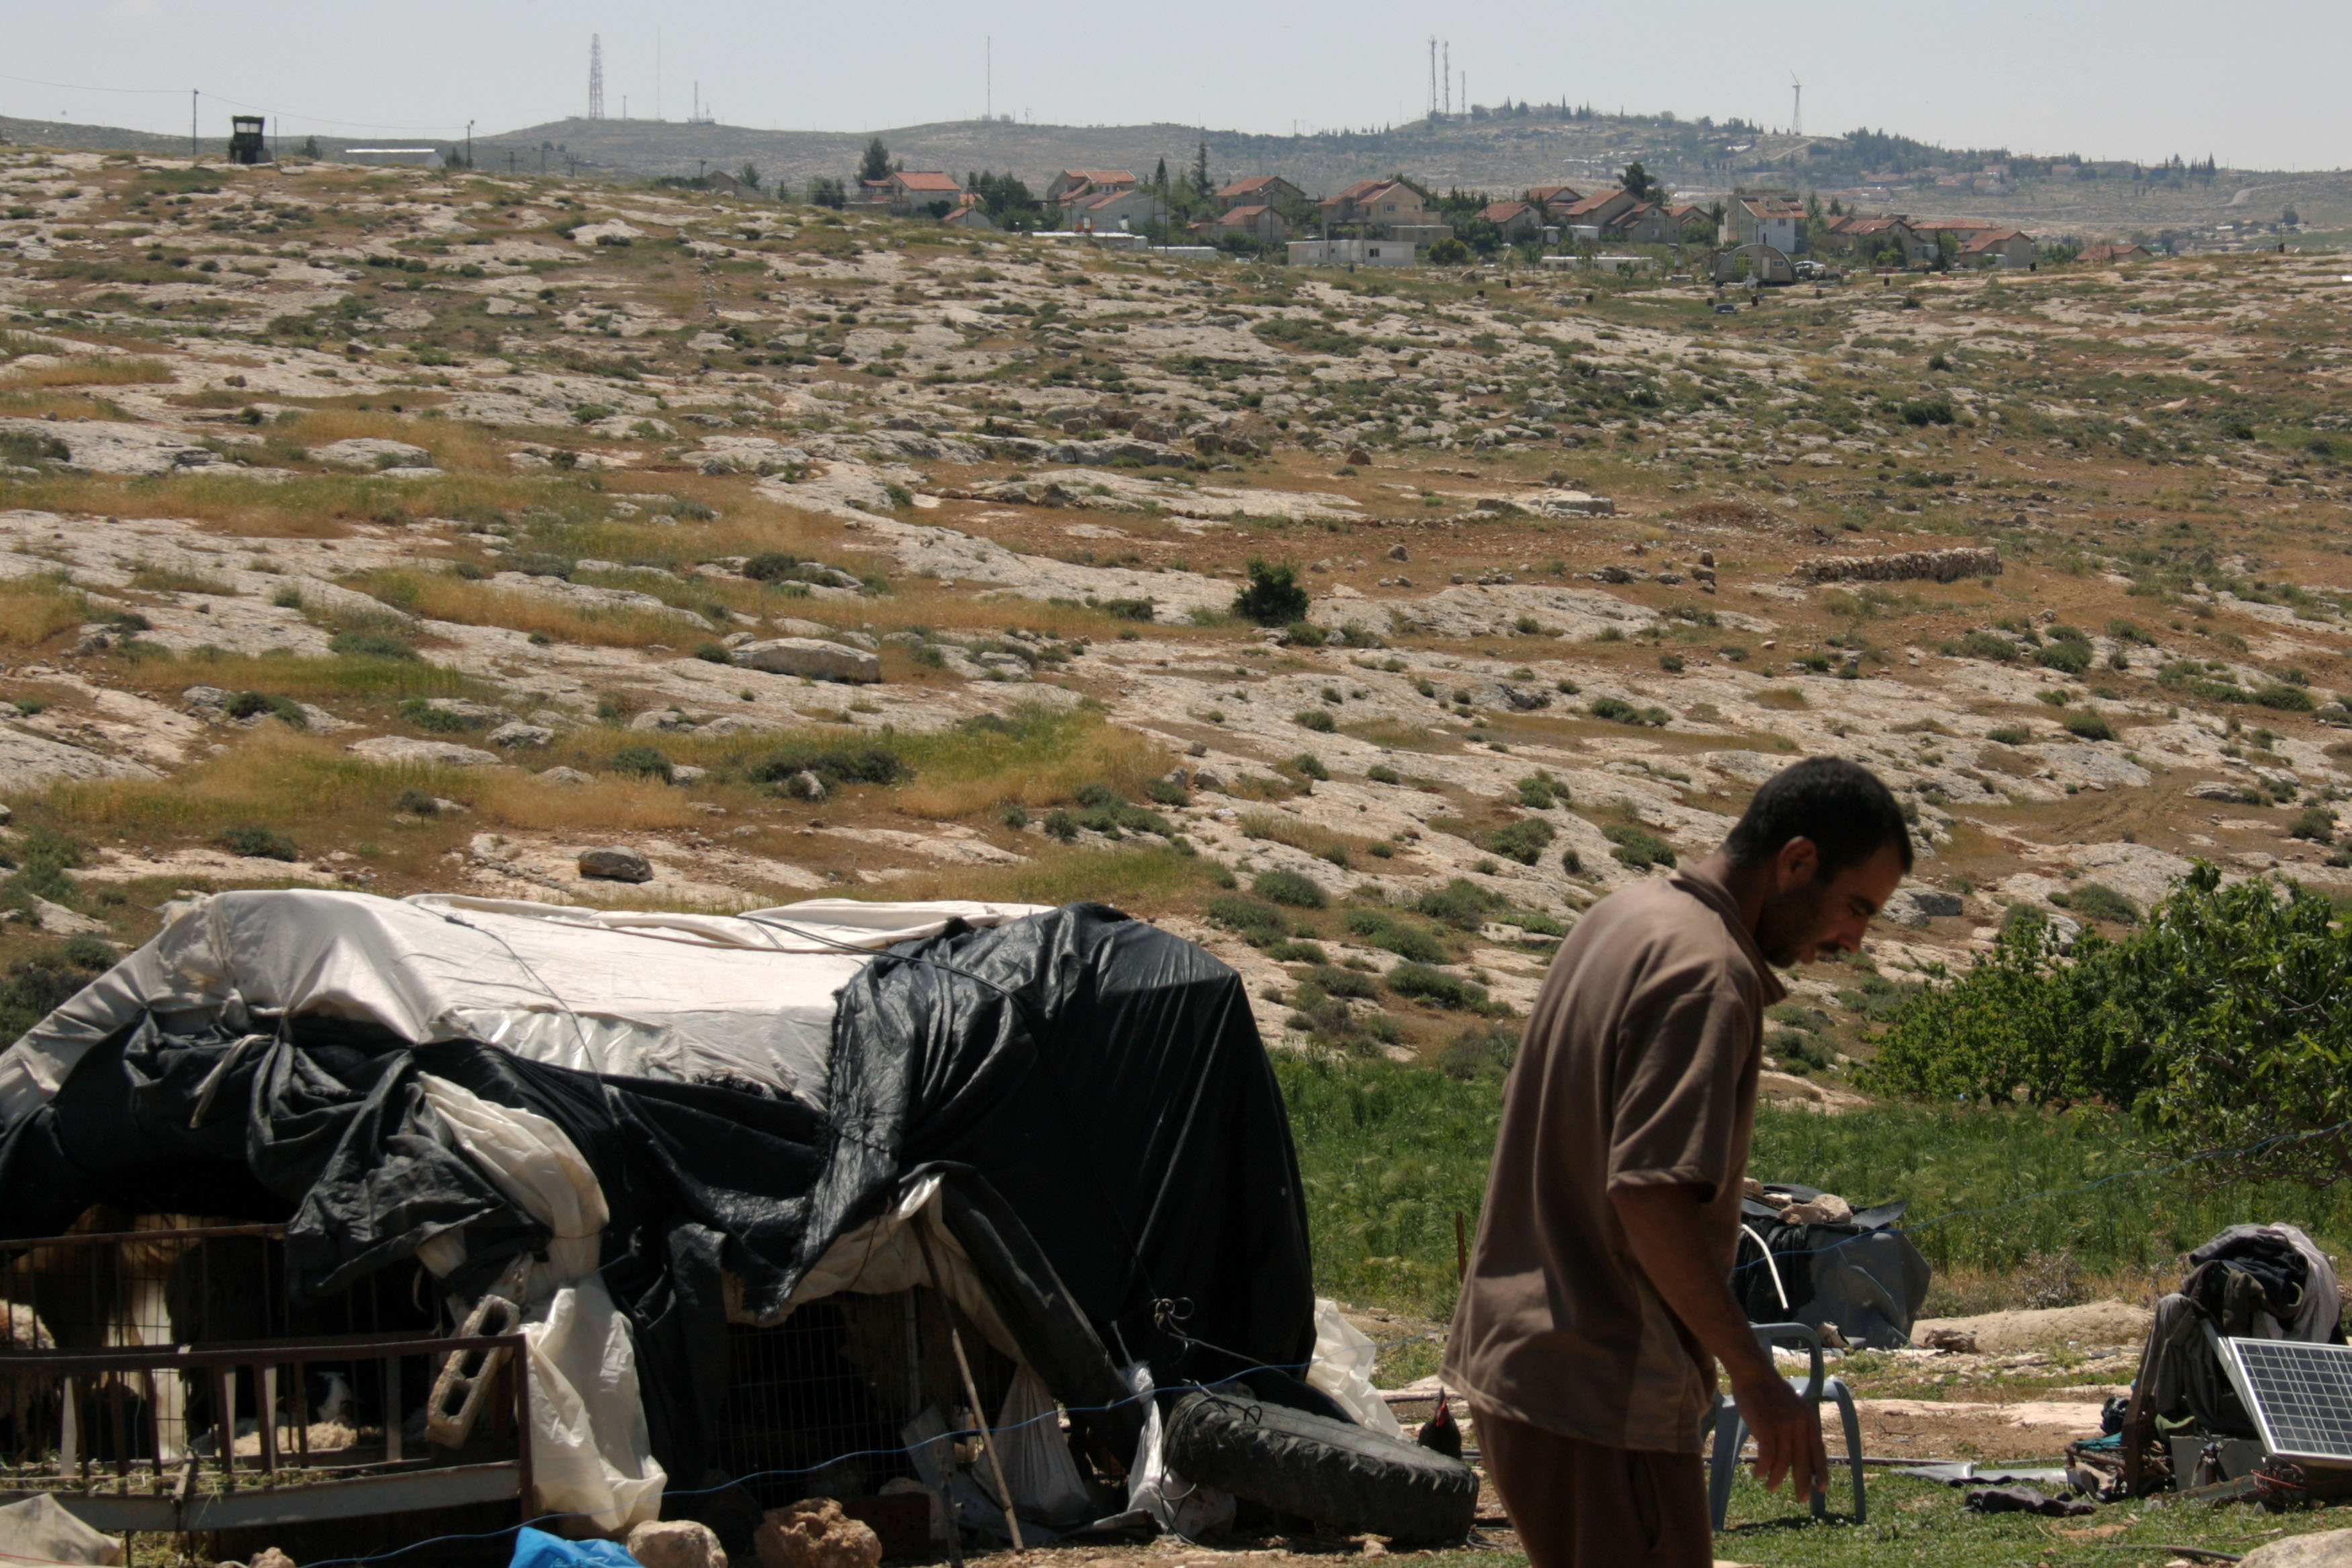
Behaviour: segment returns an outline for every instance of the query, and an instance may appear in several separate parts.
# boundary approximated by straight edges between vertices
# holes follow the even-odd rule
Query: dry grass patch
[[[168,384],[174,379],[171,369],[160,360],[141,356],[125,357],[73,358],[54,363],[17,368],[7,373],[4,385],[12,390],[56,387]]]
[[[1204,896],[1211,885],[1205,861],[1167,847],[1128,847],[1099,851],[1047,849],[1025,865],[927,869],[890,877],[875,883],[838,889],[839,896],[887,900],[968,900],[1056,905],[1093,900],[1155,919]]]
[[[1246,837],[1281,843],[1345,868],[1354,854],[1367,851],[1374,840],[1359,836],[1346,835],[1283,813],[1251,811],[1241,813],[1236,824]]]
[[[688,612],[657,612],[626,606],[582,605],[548,595],[467,579],[450,574],[382,570],[353,576],[347,585],[421,619],[462,625],[495,626],[585,646],[630,647],[675,643],[712,630],[707,621]]]
[[[197,650],[176,659],[152,658],[119,664],[110,672],[110,684],[173,699],[189,683],[203,683],[235,691],[254,690],[307,700],[391,700],[415,696],[487,698],[495,695],[477,681],[450,668],[418,658],[300,656],[289,654],[243,655]]]
[[[1139,733],[1112,724],[1097,709],[1082,708],[1057,713],[1039,706],[1024,706],[1006,718],[975,720],[949,731],[895,739],[891,743],[916,773],[913,780],[892,790],[893,804],[902,814],[933,819],[964,818],[1017,805],[1027,809],[1069,802],[1084,785],[1101,782],[1130,799],[1141,799],[1149,784],[1164,776],[1174,763],[1166,749]]]
[[[487,473],[510,479],[514,473],[507,458],[507,446],[479,426],[442,420],[422,420],[387,412],[339,408],[308,410],[294,423],[277,426],[272,433],[283,441],[309,449],[352,438],[377,438],[402,441],[424,447],[432,454],[434,465],[454,472]]]
[[[82,594],[62,574],[41,574],[0,580],[0,647],[28,650],[68,630],[78,627],[89,613]]]

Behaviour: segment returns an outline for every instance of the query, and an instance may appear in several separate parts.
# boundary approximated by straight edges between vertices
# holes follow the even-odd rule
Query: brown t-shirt
[[[1609,1193],[1614,1187],[1671,1184],[1698,1188],[1705,1203],[1704,1229],[1727,1277],[1736,1254],[1740,1195],[1753,1127],[1764,1009],[1785,995],[1722,884],[1686,869],[1610,895],[1583,915],[1549,967],[1505,1090],[1496,1145],[1475,1252],[1454,1319],[1444,1364],[1444,1381],[1496,1414],[1589,1442],[1620,1448],[1700,1452],[1700,1420],[1714,1404],[1713,1363],[1665,1305],[1634,1259]]]

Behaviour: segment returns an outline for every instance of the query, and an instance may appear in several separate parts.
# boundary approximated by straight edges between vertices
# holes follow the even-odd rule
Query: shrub
[[[1643,827],[1631,825],[1612,824],[1602,826],[1602,833],[1612,844],[1612,857],[1630,868],[1639,871],[1654,867],[1674,868],[1677,863],[1676,852],[1664,838]]]
[[[2074,913],[2093,919],[2127,926],[2137,924],[2141,917],[2139,906],[2128,897],[2104,884],[2088,881],[2070,889],[2070,908]]]
[[[2,890],[10,895],[37,897],[63,902],[71,897],[74,888],[65,873],[85,864],[85,850],[78,841],[47,825],[34,825],[6,853],[0,853],[0,865],[14,868]]]
[[[1264,946],[1281,941],[1288,935],[1288,923],[1276,907],[1236,894],[1218,894],[1209,900],[1206,910],[1209,920],[1235,932],[1254,945]]]
[[[114,965],[117,955],[105,942],[85,934],[32,952],[11,965],[0,978],[0,1037],[13,1041],[77,994],[92,980]]]
[[[2283,682],[2263,685],[2252,692],[2249,700],[2257,705],[2281,711],[2310,712],[2317,704],[2308,691],[2295,685]]]
[[[1556,837],[1556,830],[1550,823],[1538,817],[1526,817],[1501,827],[1480,833],[1474,840],[1481,848],[1532,867]]]
[[[1348,931],[1370,945],[1388,951],[1412,961],[1427,963],[1442,963],[1447,961],[1446,950],[1426,928],[1400,920],[1385,910],[1360,909],[1349,911],[1345,919]]]
[[[2011,747],[2024,745],[2031,741],[2031,731],[2023,725],[2004,725],[1989,729],[1986,738],[1992,742]]]
[[[248,690],[235,695],[226,706],[226,712],[233,719],[245,719],[266,713],[276,716],[294,729],[307,731],[309,720],[299,704],[286,697]]]
[[[1285,869],[1275,869],[1260,873],[1253,880],[1252,892],[1275,903],[1307,909],[1328,908],[1328,897],[1322,887],[1303,874]]]
[[[2020,648],[2013,640],[1996,633],[1980,629],[1969,631],[1960,639],[1956,651],[1960,656],[2006,663],[2014,662],[2020,658]]]
[[[1588,711],[1594,717],[1612,721],[1636,726],[1664,727],[1671,721],[1672,715],[1661,707],[1638,708],[1622,699],[1604,696],[1593,700],[1588,706]]]
[[[1376,763],[1367,769],[1366,777],[1369,782],[1385,784],[1400,784],[1402,781],[1402,775],[1394,769],[1384,764]]]
[[[1948,426],[1955,422],[1956,413],[1952,401],[1948,396],[1937,395],[1930,398],[1906,400],[1899,405],[1898,411],[1905,423],[1916,426],[1924,426],[1931,425]]]
[[[401,790],[393,801],[393,808],[395,812],[425,817],[437,816],[440,809],[438,800],[426,791],[412,787]]]
[[[416,649],[404,639],[392,633],[370,630],[354,630],[337,633],[329,641],[329,651],[336,656],[407,660],[416,660],[421,658]]]
[[[2289,836],[2324,845],[2333,844],[2336,815],[2327,807],[2315,804],[2305,808],[2289,828]]]
[[[1360,971],[1339,968],[1319,961],[1307,978],[1328,994],[1356,999],[1374,999],[1378,994],[1379,987],[1373,977]],[[1316,947],[1314,943],[1292,943],[1297,947]]]
[[[489,718],[449,710],[422,697],[412,697],[403,700],[398,710],[403,719],[415,727],[435,732],[452,733],[485,727],[492,721]]]
[[[1443,889],[1423,892],[1412,906],[1416,911],[1465,930],[1478,930],[1489,913],[1507,906],[1508,900],[1466,879],[1455,878]]]
[[[1302,647],[1318,647],[1325,646],[1329,639],[1322,628],[1307,620],[1299,619],[1291,622],[1285,629],[1285,639],[1290,644]]]
[[[703,641],[696,646],[692,651],[692,657],[704,661],[720,665],[729,665],[732,663],[730,652],[725,645],[716,641]]]
[[[1097,607],[1110,617],[1148,624],[1155,619],[1155,604],[1150,598],[1114,598],[1101,601]]]
[[[258,824],[244,824],[230,827],[222,833],[218,841],[230,853],[242,857],[290,862],[299,858],[300,852],[292,838]]]
[[[1518,803],[1527,809],[1540,810],[1570,804],[1567,788],[1547,775],[1539,773],[1517,781],[1515,788]]]
[[[1455,1035],[1441,1050],[1438,1065],[1449,1077],[1463,1079],[1500,1077],[1507,1072],[1515,1061],[1519,1041],[1517,1033],[1492,1026],[1472,1026]]]
[[[617,750],[605,762],[611,771],[637,776],[655,777],[667,784],[674,780],[674,765],[665,753],[651,745],[635,745]]]
[[[1391,990],[1401,995],[1420,999],[1438,1007],[1452,1010],[1483,1010],[1490,1001],[1486,988],[1467,980],[1423,963],[1408,961],[1394,965],[1383,978]]]
[[[1297,582],[1296,566],[1290,563],[1274,564],[1255,557],[1246,563],[1247,584],[1237,595],[1233,605],[1234,613],[1264,626],[1286,626],[1305,617],[1309,606],[1309,595]]]
[[[1327,783],[1330,776],[1327,766],[1314,753],[1302,753],[1279,766],[1306,779]]]
[[[2091,651],[2087,644],[2069,641],[2051,641],[2035,650],[2034,661],[2037,665],[2079,677],[2086,673],[2091,664]]]
[[[2117,737],[2107,719],[2098,713],[2069,711],[2061,717],[2062,727],[2079,739],[2094,742],[2113,741]]]
[[[754,783],[781,784],[803,772],[813,773],[830,788],[845,784],[893,784],[912,777],[912,771],[893,749],[879,745],[826,747],[806,744],[792,744],[780,747],[752,763],[746,773]]]
[[[1330,733],[1336,730],[1336,721],[1328,710],[1318,708],[1297,711],[1294,716],[1294,721],[1301,727],[1321,733]]]

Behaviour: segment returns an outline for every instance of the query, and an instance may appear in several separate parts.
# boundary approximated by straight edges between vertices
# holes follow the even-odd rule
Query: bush
[[[1556,830],[1550,823],[1538,817],[1527,817],[1500,827],[1478,834],[1474,840],[1481,848],[1532,867],[1556,837]]]
[[[405,788],[399,792],[393,803],[393,809],[396,812],[427,818],[437,816],[440,809],[438,800],[427,792],[418,788]]]
[[[2103,883],[2081,883],[2070,889],[2069,908],[2075,913],[2088,918],[2126,926],[2137,925],[2141,918],[2140,906],[2125,895]]]
[[[2024,745],[2031,741],[2031,732],[2026,727],[2020,725],[2004,725],[1989,729],[1986,739],[1995,743],[2012,747]]]
[[[2095,712],[2077,712],[2070,711],[2061,716],[2060,721],[2063,728],[2079,739],[2094,742],[2109,742],[2116,739],[2116,731],[2104,716]]]
[[[1955,422],[1956,413],[1952,400],[1948,396],[1939,395],[1932,397],[1902,401],[1898,411],[1905,423],[1915,426],[1948,426]]]
[[[1318,708],[1297,711],[1294,716],[1294,721],[1301,727],[1321,733],[1330,733],[1336,730],[1336,721],[1328,710]]]
[[[803,772],[813,773],[830,788],[847,784],[893,784],[912,777],[912,771],[893,749],[878,745],[834,747],[796,744],[780,747],[752,763],[746,773],[754,783],[782,784]]]
[[[1252,944],[1263,947],[1288,937],[1288,921],[1276,907],[1237,894],[1219,894],[1211,898],[1205,910],[1210,921],[1235,932]]]
[[[2005,663],[2014,662],[2021,657],[2018,643],[1997,633],[1979,629],[1969,631],[1961,638],[1954,650],[1958,656],[1979,658]]]
[[[657,778],[666,784],[674,781],[674,765],[665,753],[651,745],[635,745],[620,749],[606,759],[606,766],[610,771],[638,776]]]
[[[732,661],[730,652],[725,645],[716,641],[703,641],[696,646],[692,651],[692,658],[718,665],[730,665]]]
[[[1594,699],[1588,706],[1588,711],[1594,717],[1628,725],[1663,727],[1671,722],[1671,714],[1662,708],[1654,706],[1639,709],[1622,699],[1605,696]]]
[[[231,699],[226,709],[228,717],[241,720],[267,713],[276,716],[294,729],[307,731],[309,720],[299,704],[286,697],[248,690],[238,693]]]
[[[1402,775],[1394,769],[1384,764],[1376,763],[1367,769],[1366,777],[1369,782],[1384,784],[1400,784],[1402,781]]]
[[[2035,650],[2033,662],[2042,667],[2055,669],[2078,677],[2084,675],[2090,667],[2091,652],[2088,645],[2068,641],[2052,641]]]
[[[1433,266],[1465,266],[1471,260],[1472,253],[1468,246],[1457,237],[1445,236],[1433,242],[1424,254],[1426,261]]]
[[[1639,826],[1614,824],[1602,826],[1602,833],[1612,844],[1612,857],[1630,868],[1638,871],[1655,867],[1674,868],[1677,863],[1676,852],[1664,838]]]
[[[1443,963],[1449,958],[1443,945],[1425,928],[1397,919],[1391,912],[1383,910],[1360,909],[1349,911],[1345,922],[1349,932],[1372,946],[1398,954],[1402,958],[1423,963]]]
[[[383,631],[355,630],[335,634],[329,641],[329,651],[336,656],[407,660],[418,660],[421,657],[413,646],[396,635]]]
[[[1233,605],[1234,613],[1264,626],[1284,626],[1304,619],[1309,607],[1309,595],[1297,582],[1296,567],[1289,563],[1276,565],[1255,557],[1246,563],[1247,584],[1237,595]]]
[[[1401,995],[1416,998],[1448,1010],[1482,1010],[1489,1005],[1488,992],[1481,985],[1423,963],[1407,961],[1394,965],[1384,978],[1390,989]]]
[[[243,824],[227,828],[219,837],[219,844],[231,853],[242,857],[291,862],[299,858],[300,853],[293,840],[286,836],[258,824]]]
[[[1322,887],[1303,874],[1285,869],[1275,869],[1260,873],[1253,880],[1252,892],[1275,903],[1299,908],[1318,910],[1328,907],[1328,898]]]
[[[1412,906],[1415,911],[1465,930],[1477,930],[1490,913],[1508,906],[1508,900],[1466,879],[1455,878],[1443,889],[1422,893]]]
[[[1507,1072],[1515,1061],[1519,1041],[1517,1033],[1490,1025],[1465,1029],[1448,1041],[1440,1053],[1439,1068],[1450,1077],[1460,1079],[1500,1077]]]
[[[1301,777],[1318,782],[1328,782],[1330,776],[1328,767],[1314,753],[1301,753],[1279,766]]]
[[[13,873],[0,888],[7,895],[37,897],[62,903],[72,896],[73,886],[64,873],[85,864],[85,850],[79,842],[46,824],[31,826],[10,850],[0,854],[0,867],[13,867]]]
[[[1530,810],[1542,810],[1570,804],[1567,788],[1548,775],[1539,773],[1517,781],[1515,789],[1519,805]]]
[[[1322,628],[1307,620],[1293,620],[1285,629],[1284,635],[1286,642],[1296,646],[1313,647],[1324,647],[1329,639]]]
[[[1101,601],[1097,606],[1103,612],[1113,618],[1145,623],[1152,622],[1155,618],[1155,604],[1150,598],[1114,598]]]
[[[2305,807],[2289,828],[2289,836],[2324,845],[2333,844],[2336,826],[2336,814],[2326,806],[2313,805]]]
[[[457,733],[486,726],[492,721],[489,718],[450,711],[422,697],[412,697],[402,700],[398,710],[404,720],[417,728],[438,733]]]
[[[91,936],[78,936],[59,944],[41,949],[13,963],[0,978],[0,1039],[13,1041],[113,965],[117,956],[109,944]]]

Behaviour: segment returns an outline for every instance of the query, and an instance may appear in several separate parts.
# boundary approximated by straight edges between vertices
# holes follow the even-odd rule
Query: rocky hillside
[[[1165,261],[781,207],[541,181],[12,152],[0,176],[0,796],[10,809],[0,960],[49,952],[60,932],[138,941],[167,900],[206,888],[299,884],[729,909],[823,893],[1106,900],[1200,936],[1244,971],[1271,1038],[1476,1064],[1501,1051],[1556,940],[1595,897],[1714,845],[1757,783],[1799,754],[1840,750],[1879,767],[1915,813],[1923,860],[1864,960],[1802,973],[1773,1041],[1780,1093],[1837,1104],[1843,1058],[1933,965],[1966,962],[2020,905],[2116,930],[2196,857],[2352,888],[2333,825],[2345,789],[2345,430],[2340,274],[2298,258],[2229,258],[2105,271],[1789,289],[1720,314],[1705,290],[1506,272],[1333,273]]]

